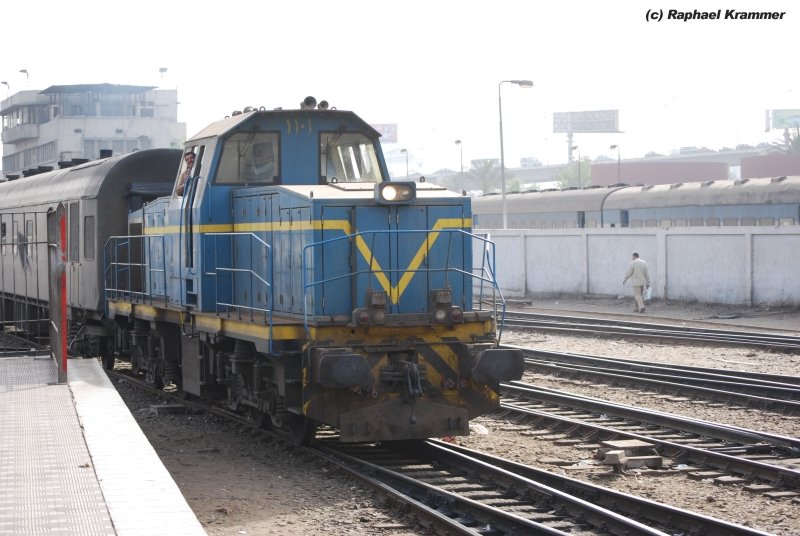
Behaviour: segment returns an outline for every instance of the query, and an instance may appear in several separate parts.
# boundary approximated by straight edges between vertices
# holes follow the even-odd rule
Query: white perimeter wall
[[[713,303],[754,305],[800,305],[800,227],[768,227],[641,229],[494,230],[487,233],[496,246],[497,278],[506,298],[597,295],[633,295],[630,286],[621,284],[634,250],[648,263],[655,298]]]

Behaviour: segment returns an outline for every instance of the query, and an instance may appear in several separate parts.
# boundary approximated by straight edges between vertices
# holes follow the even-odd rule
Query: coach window
[[[19,222],[15,220],[12,224],[12,234],[11,238],[12,244],[12,255],[17,255],[17,248],[19,240]]]
[[[79,212],[79,204],[75,202],[69,204],[69,236],[68,240],[69,246],[69,261],[74,262],[79,262]]]
[[[621,210],[620,213],[620,226],[623,227],[628,227],[630,226],[629,221],[629,211],[627,210]]]
[[[586,224],[586,219],[585,212],[580,210],[577,214],[577,227],[580,228],[585,228]]]
[[[32,245],[34,241],[34,224],[33,220],[26,220],[26,235],[25,233],[26,244],[29,251],[32,251]]]
[[[2,254],[5,255],[6,253],[6,245],[7,239],[6,228],[6,224],[4,221],[0,226],[0,241],[2,244]]]
[[[225,141],[215,181],[218,184],[244,185],[277,184],[280,174],[279,145],[279,135],[275,132],[237,132]]]
[[[87,260],[94,260],[95,254],[95,216],[86,216],[84,219],[84,258]]]

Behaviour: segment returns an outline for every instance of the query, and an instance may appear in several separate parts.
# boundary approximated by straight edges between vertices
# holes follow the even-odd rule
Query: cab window
[[[379,182],[383,181],[373,140],[360,133],[325,132],[321,134],[320,149],[321,182],[325,183],[338,182]]]
[[[240,185],[261,184],[277,184],[280,173],[279,156],[279,138],[277,132],[237,132],[225,141],[215,182],[219,184],[236,184]]]

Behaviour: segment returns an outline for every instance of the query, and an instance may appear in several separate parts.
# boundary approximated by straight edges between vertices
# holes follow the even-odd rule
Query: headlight
[[[375,201],[381,204],[408,204],[415,200],[415,182],[384,182],[375,185]]]

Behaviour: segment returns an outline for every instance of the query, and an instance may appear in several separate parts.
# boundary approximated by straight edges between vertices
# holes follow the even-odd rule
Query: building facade
[[[32,90],[22,91],[10,96],[1,103],[3,155],[2,170],[5,179],[13,179],[57,168],[61,165],[84,159],[93,160],[103,155],[124,153],[151,148],[181,148],[186,137],[186,125],[177,121],[177,91],[156,89],[150,86],[103,84],[54,85],[44,90]]]

